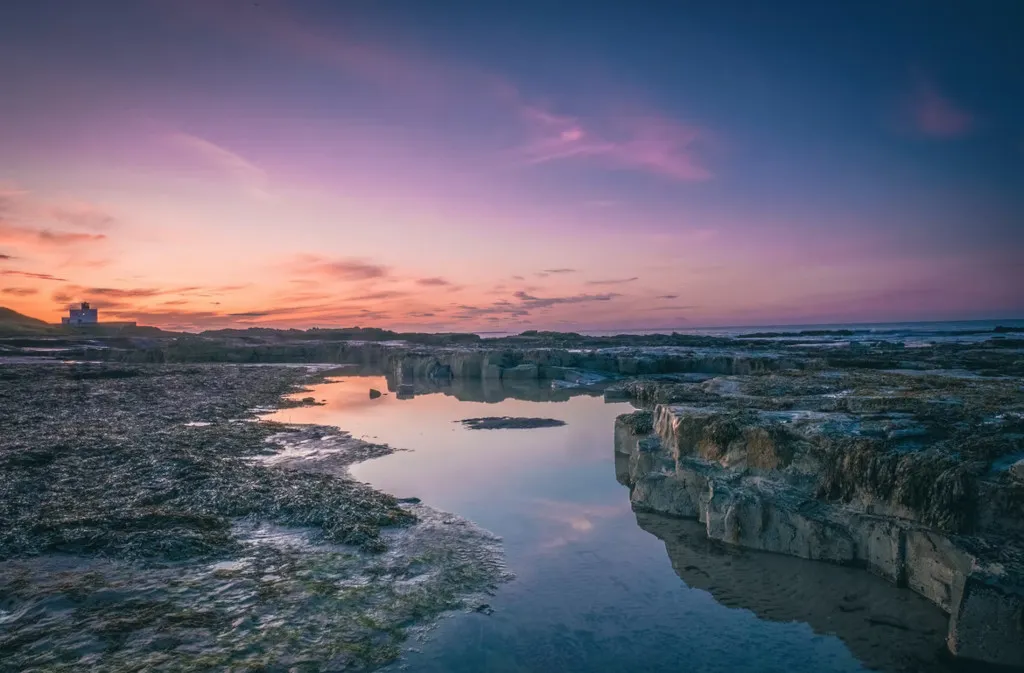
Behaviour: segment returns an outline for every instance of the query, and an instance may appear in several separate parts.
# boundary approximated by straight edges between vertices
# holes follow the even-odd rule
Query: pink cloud
[[[170,145],[186,152],[192,159],[221,173],[248,192],[251,196],[261,199],[269,198],[268,185],[269,180],[266,171],[235,152],[214,143],[204,138],[185,133],[171,133],[164,139]]]
[[[13,270],[0,270],[0,275],[9,276],[14,276],[33,279],[51,281],[66,281],[67,279],[43,273],[38,273]]]
[[[707,133],[698,127],[654,115],[615,118],[603,124],[584,122],[578,118],[556,114],[534,104],[521,104],[520,116],[527,124],[531,139],[519,150],[527,162],[537,164],[561,160],[587,158],[612,168],[642,171],[679,181],[703,181],[712,178],[713,174],[704,164],[698,152],[699,146],[707,140]]]
[[[38,294],[39,290],[35,288],[17,287],[11,287],[7,288],[3,288],[0,293],[13,296],[19,296],[23,297]]]
[[[255,36],[264,44],[324,65],[344,74],[405,93],[413,92],[424,97],[441,98],[457,84],[458,73],[453,66],[443,66],[428,58],[360,40],[352,31],[332,31],[327,27],[304,20],[296,13],[280,4],[263,3],[256,9],[249,0],[238,0],[225,2],[181,3],[173,5],[173,11],[184,12],[205,24],[212,21],[222,28],[244,38]]]
[[[299,254],[286,266],[293,272],[308,276],[314,276],[328,279],[348,281],[356,281],[378,279],[384,278],[390,275],[390,269],[386,266],[360,259],[352,258],[330,258],[309,254]]]
[[[497,106],[526,124],[530,138],[519,151],[528,163],[538,164],[557,160],[588,158],[611,168],[647,172],[678,181],[704,181],[713,177],[696,150],[708,138],[705,130],[654,114],[607,120],[595,124],[553,112],[547,106],[530,103],[517,87],[503,77],[469,66],[447,62],[387,46],[360,41],[351,35],[309,24],[286,12],[271,12],[267,7],[255,12],[244,6],[225,13],[226,5],[211,3],[201,7],[229,30],[259,36],[275,47],[328,66],[347,77],[357,77],[396,93],[415,96],[419,104],[427,101],[440,107],[465,109],[467,105]],[[236,155],[225,154],[202,143],[190,143],[214,160],[236,170],[243,164]],[[243,166],[243,173],[251,174],[250,166]]]
[[[416,283],[423,286],[450,286],[451,282],[442,277],[427,277],[418,279]]]
[[[927,79],[920,77],[907,101],[908,114],[915,130],[923,135],[935,138],[953,138],[965,136],[973,130],[975,123],[973,115],[945,96]]]
[[[74,202],[69,204],[53,206],[48,213],[55,220],[76,227],[97,230],[107,229],[116,223],[116,218],[104,209],[94,204],[83,202]]]
[[[0,244],[42,247],[75,245],[76,244],[96,242],[106,239],[105,235],[31,228],[18,226],[0,221]]]

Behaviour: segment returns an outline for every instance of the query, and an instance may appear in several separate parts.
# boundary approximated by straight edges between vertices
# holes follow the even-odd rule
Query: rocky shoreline
[[[393,452],[389,446],[359,440],[335,427],[285,424],[259,419],[258,413],[319,403],[302,388],[330,374],[325,368],[204,365],[39,363],[0,365],[0,594],[0,671],[275,670],[371,670],[398,658],[403,643],[449,611],[477,609],[498,584],[508,579],[500,540],[465,519],[429,508],[414,498],[396,499],[350,477],[348,465]]]
[[[359,371],[386,375],[389,389],[400,397],[440,391],[460,398],[494,402],[508,396],[556,400],[578,394],[603,395],[609,400],[629,400],[643,410],[620,417],[614,430],[617,471],[635,509],[697,520],[709,539],[724,544],[865,569],[926,598],[949,615],[947,641],[950,653],[961,660],[1024,668],[1024,339],[995,330],[960,340],[941,334],[908,345],[892,334],[876,339],[848,333],[766,333],[737,338],[666,335],[592,338],[574,334],[532,333],[492,341],[441,335],[426,342],[395,340],[361,341],[314,333],[241,335],[72,345],[64,356],[118,361],[341,362]]]
[[[939,343],[912,348],[889,341],[868,342],[737,340],[691,346],[633,344],[591,348],[412,348],[394,351],[385,358],[385,370],[396,385],[432,380],[440,388],[460,380],[547,381],[555,390],[563,386],[601,389],[608,400],[630,400],[645,409],[619,418],[614,429],[618,479],[628,487],[634,509],[700,521],[707,539],[739,547],[866,569],[929,600],[949,616],[946,641],[950,653],[958,659],[1018,669],[1024,661],[1024,341],[996,337],[977,343]]]

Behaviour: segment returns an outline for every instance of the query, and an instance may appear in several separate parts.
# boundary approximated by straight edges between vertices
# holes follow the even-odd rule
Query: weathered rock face
[[[400,386],[407,386],[402,389],[413,395],[442,394],[451,396],[461,401],[478,402],[498,402],[508,399],[514,399],[544,402],[566,401],[577,395],[598,396],[600,392],[584,386],[574,386],[564,387],[552,386],[550,381],[534,380],[514,380],[460,379],[443,380],[433,379],[418,379],[400,384],[394,376],[387,377],[388,391],[397,393]]]
[[[753,353],[741,350],[680,348],[617,348],[578,350],[545,348],[539,349],[437,348],[428,349],[393,346],[384,358],[386,371],[401,378],[437,378],[530,379],[545,378],[559,380],[569,380],[583,371],[625,376],[680,373],[745,374],[778,370],[797,366],[794,362],[769,353]]]
[[[539,370],[538,365],[525,363],[502,370],[502,379],[519,380],[536,380],[539,375]]]
[[[644,395],[685,401],[619,417],[615,430],[617,478],[629,487],[634,508],[699,520],[707,537],[730,545],[864,568],[920,594],[951,615],[947,647],[959,657],[1024,667],[1024,487],[1014,473],[1024,434],[1018,415],[1024,408],[1017,381],[1010,379],[974,379],[968,382],[888,373],[795,372],[753,377],[722,377],[702,382],[636,385]]]
[[[1017,461],[1009,468],[1010,476],[1018,482],[1024,482],[1024,459],[1022,459]]]

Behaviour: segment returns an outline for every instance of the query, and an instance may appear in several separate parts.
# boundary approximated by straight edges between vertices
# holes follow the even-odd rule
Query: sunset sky
[[[618,2],[275,0],[34,0],[0,4],[0,305],[55,322],[74,301],[88,300],[101,309],[101,318],[184,329],[227,326],[373,326],[428,330],[604,329],[1022,317],[1024,309],[1024,3],[1015,1],[762,2]]]

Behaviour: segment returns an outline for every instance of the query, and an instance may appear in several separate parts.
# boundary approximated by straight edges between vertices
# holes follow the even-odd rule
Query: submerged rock
[[[565,426],[566,422],[558,419],[544,418],[516,417],[482,417],[464,419],[457,421],[469,429],[478,430],[505,429],[528,429]]]

